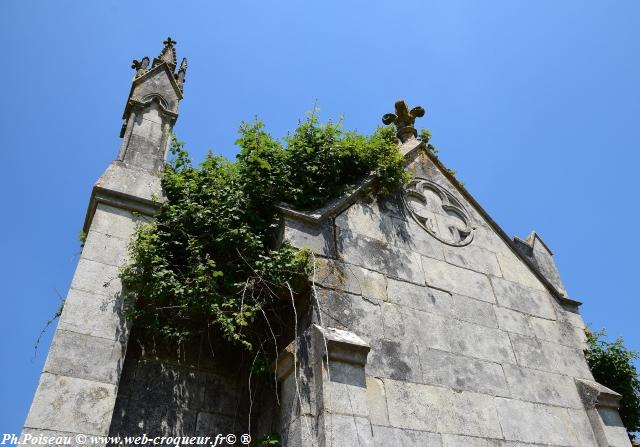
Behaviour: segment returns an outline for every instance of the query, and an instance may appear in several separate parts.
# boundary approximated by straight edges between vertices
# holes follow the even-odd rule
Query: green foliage
[[[430,143],[430,138],[431,140],[432,135],[429,129],[425,128],[421,128],[419,134],[420,139],[425,145],[427,152],[436,157],[439,151],[439,149],[435,146]]]
[[[267,434],[260,438],[255,441],[254,446],[266,446],[279,447],[281,444],[280,436],[277,432]]]
[[[82,248],[86,242],[87,234],[87,233],[82,230],[81,229],[78,233],[78,238]]]
[[[263,122],[241,124],[237,143],[241,149],[235,162],[211,154],[198,166],[193,165],[182,143],[172,138],[170,161],[165,168],[162,183],[166,198],[155,221],[139,226],[130,248],[130,262],[121,271],[120,275],[129,293],[136,298],[136,306],[130,312],[138,328],[143,328],[152,334],[182,342],[194,336],[207,334],[253,351],[270,338],[270,322],[280,299],[290,300],[307,286],[310,264],[310,251],[296,249],[286,243],[278,247],[275,243],[279,220],[275,205],[284,201],[299,209],[309,209],[321,206],[370,173],[378,175],[379,192],[391,192],[407,179],[402,157],[397,148],[393,129],[383,128],[368,137],[343,130],[341,123],[321,124],[313,114],[281,143],[265,132]],[[266,368],[262,361],[256,365],[256,372]]]
[[[630,350],[625,346],[622,338],[618,338],[613,342],[609,342],[604,339],[606,334],[604,330],[593,332],[586,330],[589,348],[585,352],[588,363],[596,381],[605,386],[623,395],[619,412],[625,426],[629,432],[640,432],[640,382],[638,378],[638,373],[633,362],[639,358],[638,353]]]

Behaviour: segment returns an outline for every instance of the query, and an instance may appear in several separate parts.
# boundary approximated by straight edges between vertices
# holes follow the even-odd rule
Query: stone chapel
[[[178,66],[174,41],[168,38],[159,56],[133,62],[135,72],[124,112],[120,151],[93,187],[84,224],[87,236],[24,428],[24,433],[68,435],[80,446],[77,435],[95,436],[95,445],[115,444],[115,436],[158,436],[235,435],[219,445],[246,445],[248,433],[255,440],[268,433],[278,433],[282,447],[376,446],[383,447],[622,447],[631,445],[617,410],[621,395],[595,382],[584,358],[585,334],[578,302],[566,291],[549,248],[535,231],[523,239],[509,237],[415,135],[414,120],[425,113],[398,100],[394,113],[384,115],[383,122],[397,126],[399,149],[414,180],[388,199],[375,199],[366,192],[375,178],[367,178],[345,195],[310,213],[281,206],[281,239],[312,250],[318,260],[312,296],[300,298],[295,333],[275,363],[272,383],[252,384],[232,353],[213,357],[200,345],[178,352],[142,344],[122,311],[126,296],[117,275],[137,222],[152,219],[157,210],[169,133],[177,119],[187,71],[186,58]]]

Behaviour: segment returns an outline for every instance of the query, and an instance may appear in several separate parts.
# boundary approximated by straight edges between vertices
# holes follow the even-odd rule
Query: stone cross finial
[[[167,63],[171,69],[171,70],[175,69],[177,63],[177,59],[175,50],[174,46],[177,42],[169,37],[163,42],[164,46],[163,49],[158,57],[154,59],[153,64],[153,68],[163,63]]]
[[[417,136],[417,130],[413,127],[416,118],[424,116],[425,112],[424,108],[419,106],[414,108],[409,111],[407,106],[404,100],[398,100],[395,104],[395,114],[391,113],[385,114],[382,118],[384,125],[395,124],[397,128],[397,137],[403,142],[407,141],[409,138]]]

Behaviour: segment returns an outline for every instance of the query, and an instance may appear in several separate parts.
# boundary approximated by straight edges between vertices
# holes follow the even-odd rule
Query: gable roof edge
[[[506,233],[499,224],[498,225],[464,186],[459,182],[455,176],[451,174],[441,161],[434,155],[425,150],[426,155],[436,166],[441,172],[451,183],[475,209],[508,246],[515,255],[519,258],[554,297],[558,302],[571,306],[580,306],[582,302],[575,300],[564,295],[535,267],[531,261],[524,256],[515,246],[513,241]]]

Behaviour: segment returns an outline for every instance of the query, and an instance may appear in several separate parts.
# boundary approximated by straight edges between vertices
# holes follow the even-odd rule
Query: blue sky
[[[430,128],[443,160],[509,235],[525,236],[535,228],[552,249],[571,297],[583,301],[583,317],[595,327],[606,327],[611,336],[623,335],[629,346],[640,351],[639,309],[637,286],[639,242],[637,196],[640,190],[638,128],[640,102],[640,3],[634,0],[603,1],[406,1],[399,3],[366,0],[309,2],[295,1],[172,2],[156,1],[114,2],[6,0],[0,3],[0,33],[3,60],[0,120],[4,171],[0,177],[3,198],[0,231],[3,237],[0,277],[4,292],[0,352],[4,365],[0,378],[0,432],[20,432],[47,352],[52,330],[48,331],[35,358],[33,342],[67,290],[79,255],[78,237],[93,183],[117,153],[122,112],[132,79],[131,59],[157,55],[168,34],[177,41],[178,56],[190,59],[177,133],[197,160],[209,149],[232,158],[239,122],[259,116],[275,136],[284,136],[317,101],[324,119],[345,115],[345,126],[369,133],[399,97],[428,110],[417,125]]]

